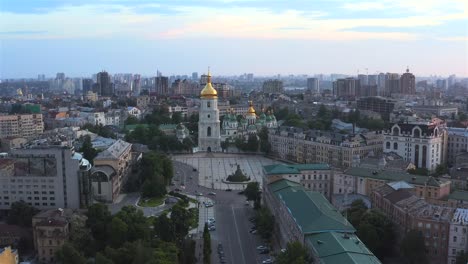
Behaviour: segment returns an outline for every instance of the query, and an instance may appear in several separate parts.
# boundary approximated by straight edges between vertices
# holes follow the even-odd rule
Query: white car
[[[273,263],[272,259],[267,259],[263,261],[262,260],[262,264],[272,264]]]
[[[214,218],[209,218],[208,221],[208,223],[215,223],[216,222]]]
[[[260,245],[262,246],[259,246],[258,245],[257,250],[264,250],[268,249],[268,247],[264,245]]]

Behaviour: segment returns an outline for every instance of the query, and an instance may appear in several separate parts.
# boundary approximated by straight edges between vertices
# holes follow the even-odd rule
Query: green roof
[[[435,178],[431,176],[423,176],[410,174],[406,172],[389,171],[383,170],[368,169],[366,168],[353,167],[346,170],[345,173],[349,175],[368,178],[378,179],[388,181],[405,181],[412,184],[419,185],[426,185],[438,187],[447,181],[446,179]]]
[[[468,201],[468,191],[455,190],[455,191],[450,194],[449,193],[448,199],[458,200],[467,201]]]
[[[176,129],[176,126],[178,125],[174,124],[162,124],[157,127],[161,130]]]
[[[308,191],[298,184],[283,182],[288,180],[282,180],[269,184],[269,187],[278,198],[287,207],[290,214],[304,234],[308,234],[324,232],[337,231],[355,232],[355,230],[351,224],[329,203],[323,195],[317,192]]]
[[[321,164],[317,163],[319,164],[302,164],[286,165],[282,164],[268,165],[263,167],[266,173],[266,174],[270,175],[279,174],[299,174],[302,172],[300,171],[309,170],[330,170],[330,168],[328,164]]]
[[[356,235],[351,233],[326,232],[306,236],[306,240],[314,249],[321,260],[321,263],[327,264],[344,263],[357,263],[362,264],[381,263]]]
[[[145,128],[149,127],[148,126],[148,124],[134,124],[132,125],[125,125],[125,129],[129,131],[133,131],[136,127],[141,126]]]

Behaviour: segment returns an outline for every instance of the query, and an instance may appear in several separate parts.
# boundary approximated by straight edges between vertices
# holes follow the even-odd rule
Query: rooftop
[[[282,180],[269,184],[269,187],[282,203],[287,207],[290,214],[304,234],[309,234],[332,231],[355,232],[354,227],[328,202],[324,196],[319,193],[305,190],[302,186],[291,183],[284,183],[285,180]]]
[[[266,174],[270,175],[277,174],[300,174],[302,170],[303,171],[308,170],[330,170],[330,168],[328,164],[323,164],[317,163],[319,164],[298,164],[290,165],[280,164],[268,165],[263,167],[266,173]]]
[[[131,144],[122,140],[119,139],[114,143],[107,149],[102,152],[99,153],[95,158],[95,160],[104,159],[119,159],[120,157],[124,152],[126,150],[131,147]]]
[[[452,193],[448,195],[448,199],[459,200],[464,201],[468,201],[468,191],[456,190],[452,192]]]
[[[468,224],[468,209],[463,209],[459,208],[455,210],[452,220],[452,223],[456,223],[465,225]]]
[[[335,232],[326,232],[306,236],[306,241],[312,245],[320,258],[322,263],[326,264],[345,263],[358,263],[362,264],[373,263],[381,263],[355,234],[346,234]]]
[[[390,171],[382,170],[378,170],[363,168],[353,167],[346,170],[344,174],[361,177],[384,180],[387,181],[404,181],[411,184],[418,185],[425,185],[425,184],[430,186],[439,187],[444,184],[450,182],[450,180],[442,178],[435,178],[431,176],[427,176],[413,175],[406,172]]]

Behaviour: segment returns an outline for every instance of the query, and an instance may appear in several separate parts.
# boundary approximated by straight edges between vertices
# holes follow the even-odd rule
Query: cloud
[[[386,7],[386,5],[382,2],[358,2],[354,3],[347,3],[342,6],[342,8],[351,10],[355,11],[372,10],[376,10],[385,9]]]
[[[467,42],[468,44],[468,36],[456,36],[452,37],[440,37],[435,39],[442,41],[459,42],[459,41],[462,42]]]

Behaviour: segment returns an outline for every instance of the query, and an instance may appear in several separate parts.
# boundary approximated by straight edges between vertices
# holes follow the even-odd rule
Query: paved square
[[[206,187],[220,190],[224,190],[229,188],[235,190],[240,190],[244,189],[246,184],[242,184],[228,183],[224,182],[228,176],[234,173],[239,165],[244,174],[253,181],[257,181],[262,185],[262,166],[281,163],[277,161],[266,158],[262,156],[256,155],[226,154],[220,153],[199,153],[191,155],[183,155],[173,156],[174,160],[185,163],[197,169],[199,173],[199,185]]]

